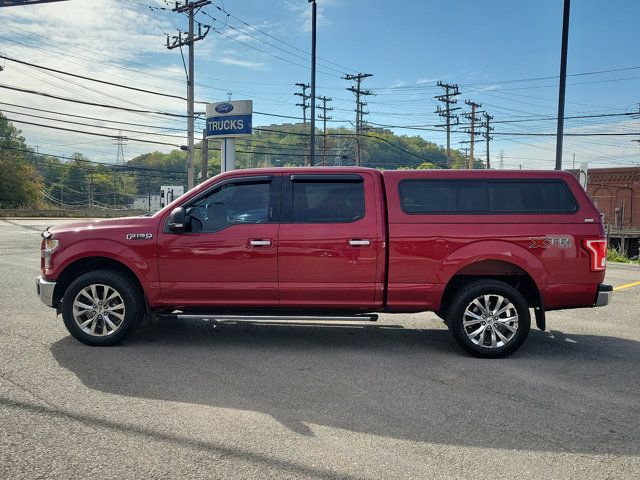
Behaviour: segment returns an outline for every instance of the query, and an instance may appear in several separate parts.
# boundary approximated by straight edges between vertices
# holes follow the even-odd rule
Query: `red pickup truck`
[[[606,242],[600,215],[573,175],[554,171],[471,171],[465,170],[385,171],[363,168],[276,168],[230,171],[206,181],[152,216],[101,220],[60,225],[43,231],[41,275],[36,282],[41,301],[61,312],[68,331],[78,340],[91,345],[113,345],[130,334],[146,315],[168,315],[187,318],[267,320],[272,319],[376,320],[375,312],[434,312],[444,320],[459,345],[474,356],[502,357],[516,351],[529,334],[532,309],[539,328],[545,329],[545,311],[607,305],[613,289],[605,284]]]

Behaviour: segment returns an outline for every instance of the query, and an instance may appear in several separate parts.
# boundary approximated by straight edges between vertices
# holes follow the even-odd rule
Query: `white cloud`
[[[148,11],[135,4],[116,0],[71,0],[65,2],[0,9],[3,39],[0,48],[1,54],[31,63],[84,76],[161,92],[184,96],[186,88],[185,74],[178,50],[167,51],[163,31],[176,32],[167,12],[158,12],[155,17]],[[186,143],[186,119],[136,113],[62,101],[22,92],[0,89],[0,111],[7,112],[6,117],[16,120],[16,127],[22,130],[28,144],[41,146],[42,152],[67,155],[80,150],[95,159],[114,159],[115,148],[111,139],[45,128],[18,122],[23,121],[117,136],[118,131],[91,127],[95,125],[149,132],[165,128],[179,128],[183,132],[169,132],[169,136],[122,132],[126,136],[181,145]],[[4,60],[4,69],[0,74],[1,84],[92,102],[138,109],[186,114],[186,101],[153,95],[80,79]],[[197,44],[198,61],[209,61],[254,70],[266,68],[260,54],[241,54],[226,45],[231,42],[211,32],[207,40]],[[131,142],[124,148],[127,158],[156,149],[167,151],[171,146]],[[211,90],[205,90],[197,85],[211,87],[210,82],[199,81],[196,73],[196,99],[211,97]],[[96,121],[52,114],[28,109],[41,109],[103,119]],[[124,122],[151,125],[155,128],[116,124],[111,122]],[[59,120],[79,121],[85,125],[63,124]],[[30,117],[25,114],[56,118],[52,120]],[[28,107],[19,108],[5,103]]]
[[[298,20],[295,25],[295,28],[304,32],[311,32],[312,28],[312,7],[310,3],[299,0],[296,2],[289,0],[283,2],[284,7],[294,15]],[[329,25],[331,22],[325,14],[326,8],[336,3],[336,0],[323,0],[316,3],[316,26],[318,29],[325,25]]]

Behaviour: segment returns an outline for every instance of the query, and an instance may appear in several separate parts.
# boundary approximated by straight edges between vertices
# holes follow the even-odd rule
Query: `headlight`
[[[56,249],[59,244],[59,239],[48,238],[46,239],[45,240],[45,251],[53,252]]]
[[[59,244],[59,240],[55,239],[48,237],[50,238],[45,238],[44,243],[44,263],[45,269],[49,269],[51,266],[51,258],[52,254]]]

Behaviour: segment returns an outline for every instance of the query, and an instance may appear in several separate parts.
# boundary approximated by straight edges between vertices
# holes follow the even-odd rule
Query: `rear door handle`
[[[367,239],[350,239],[349,241],[349,245],[352,246],[369,246],[371,245],[371,241]]]
[[[271,240],[263,240],[254,239],[250,240],[250,245],[253,246],[270,246],[271,244]]]

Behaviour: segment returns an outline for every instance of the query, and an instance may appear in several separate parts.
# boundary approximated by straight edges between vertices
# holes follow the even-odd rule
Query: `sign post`
[[[207,104],[206,109],[206,135],[208,139],[214,138],[221,139],[221,173],[235,169],[235,138],[252,134],[252,100],[240,100]]]
[[[160,207],[162,208],[164,207],[176,199],[184,194],[184,186],[161,186],[160,199]]]
[[[235,138],[223,138],[221,142],[221,172],[229,171],[235,169]]]
[[[581,163],[579,173],[579,177],[578,179],[580,184],[586,192],[588,184],[588,164],[586,163]]]

